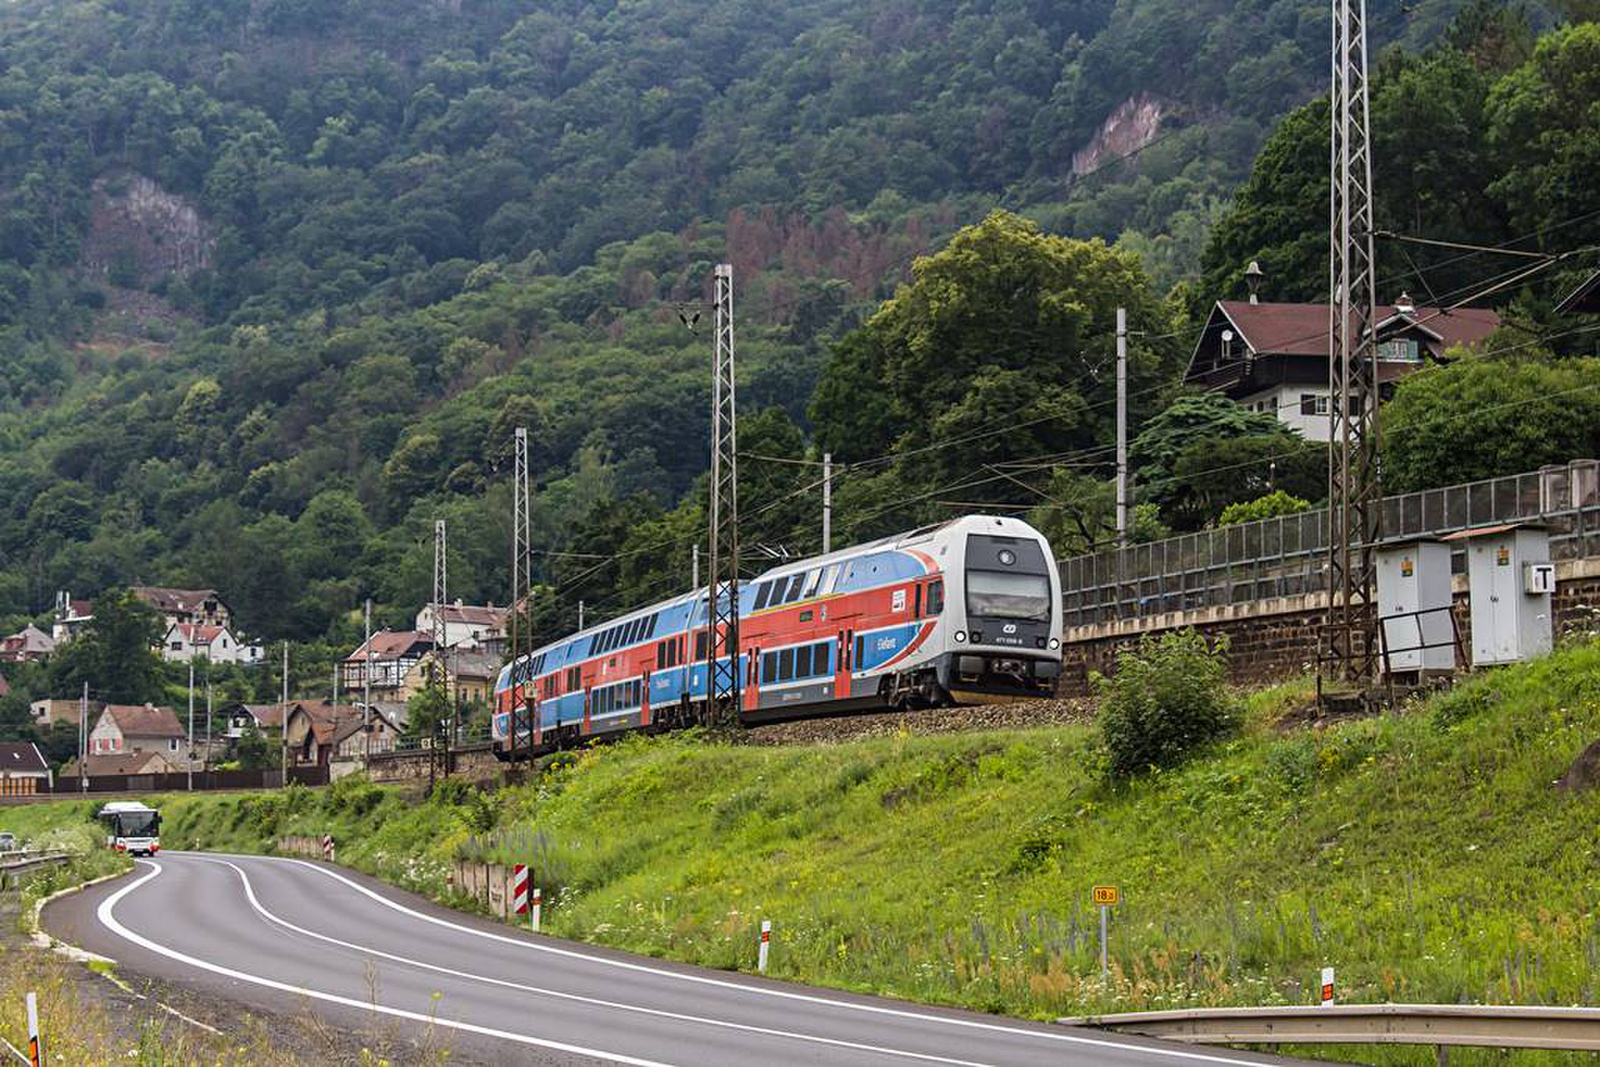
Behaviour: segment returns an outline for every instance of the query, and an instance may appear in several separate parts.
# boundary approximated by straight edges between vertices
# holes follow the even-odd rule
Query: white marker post
[[[36,993],[30,991],[26,996],[26,1009],[29,1040],[28,1053],[31,1067],[43,1067],[44,1059]]]
[[[761,923],[758,953],[758,972],[765,973],[767,969],[771,932],[771,922],[764,919]]]
[[[335,862],[335,844],[332,834],[325,834],[322,841],[322,848],[325,861],[331,863]]]
[[[1094,886],[1092,892],[1092,901],[1100,907],[1100,939],[1102,979],[1109,979],[1108,942],[1109,910],[1120,902],[1120,888],[1115,886]]]
[[[1322,1007],[1332,1007],[1335,1002],[1334,988],[1335,984],[1335,972],[1333,967],[1324,967],[1321,971],[1321,998],[1320,1002]]]
[[[536,933],[540,931],[542,906],[542,889],[536,886],[532,891],[530,914],[530,926],[532,931]]]

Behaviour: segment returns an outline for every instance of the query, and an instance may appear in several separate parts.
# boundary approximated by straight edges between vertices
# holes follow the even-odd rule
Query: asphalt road
[[[58,938],[117,961],[121,969],[282,1015],[316,1015],[326,1026],[355,1028],[383,1024],[452,1049],[457,1058],[504,1064],[769,1065],[1149,1065],[1203,1067],[1291,1062],[1277,1057],[1203,1049],[916,1005],[683,966],[530,934],[449,911],[343,869],[293,859],[164,852],[156,861],[141,860],[132,875],[55,902],[45,910],[44,926]]]

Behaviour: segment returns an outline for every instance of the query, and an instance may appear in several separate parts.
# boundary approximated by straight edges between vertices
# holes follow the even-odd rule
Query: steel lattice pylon
[[[531,593],[531,504],[529,490],[528,433],[526,428],[518,427],[514,435],[514,510],[512,556],[512,571],[513,583],[508,619],[513,673],[513,697],[516,692],[516,679],[520,670],[518,659],[522,652],[532,652],[531,632],[526,650],[522,646],[523,620],[518,617],[526,613]],[[519,742],[519,728],[528,728],[530,748],[532,741],[532,695],[525,680],[521,702],[513,700],[509,712],[508,741],[509,749],[514,758]]]
[[[1327,656],[1343,680],[1364,681],[1376,675],[1377,637],[1371,590],[1375,575],[1373,550],[1381,535],[1381,495],[1378,464],[1376,353],[1375,348],[1376,304],[1365,0],[1334,0],[1331,111],[1330,258],[1329,538]]]
[[[738,598],[739,570],[735,373],[733,333],[733,281],[731,264],[718,264],[715,269],[715,325],[710,512],[708,525],[709,567],[707,588],[710,626],[707,644],[707,690],[706,721],[714,725],[731,725],[739,722],[740,684]]]
[[[443,615],[443,609],[447,601],[447,540],[445,520],[436,520],[434,544],[432,636],[437,667],[442,673],[443,685],[447,701],[450,697],[451,681],[446,658],[447,629]]]

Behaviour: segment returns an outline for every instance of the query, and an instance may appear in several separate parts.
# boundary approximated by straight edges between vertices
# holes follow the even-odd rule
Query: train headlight
[[[1061,643],[1059,639],[1055,638],[1051,638],[1049,642],[1049,649],[1054,650],[1059,649]]]
[[[954,640],[958,643],[964,643],[967,638],[965,631],[958,630],[954,632]]]

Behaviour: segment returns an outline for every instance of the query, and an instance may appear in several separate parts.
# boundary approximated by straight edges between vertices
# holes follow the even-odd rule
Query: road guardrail
[[[13,885],[19,876],[36,868],[68,862],[69,856],[66,852],[39,852],[23,850],[10,852],[0,852],[0,890]]]
[[[1196,1044],[1394,1044],[1439,1046],[1441,1064],[1449,1046],[1600,1052],[1600,1008],[1493,1005],[1446,1005],[1385,1003],[1253,1008],[1203,1008],[1077,1017],[1058,1020],[1061,1024],[1106,1029]]]

